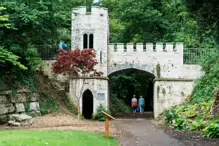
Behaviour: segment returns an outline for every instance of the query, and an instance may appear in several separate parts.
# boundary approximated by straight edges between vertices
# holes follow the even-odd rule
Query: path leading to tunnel
[[[152,123],[150,119],[118,119],[111,122],[119,129],[122,130],[122,133],[119,139],[120,145],[121,146],[185,146],[183,143],[173,138],[166,134],[161,130],[156,128]]]

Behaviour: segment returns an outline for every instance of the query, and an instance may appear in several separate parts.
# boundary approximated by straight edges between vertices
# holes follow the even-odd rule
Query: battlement
[[[75,16],[80,15],[96,15],[105,16],[103,15],[108,16],[108,12],[107,8],[104,8],[96,6],[92,6],[91,8],[91,12],[88,12],[86,6],[82,6],[74,8],[72,12]]]
[[[147,44],[139,43],[135,44],[131,43],[123,44],[125,43],[110,43],[109,45],[108,43],[109,52],[182,52],[183,50],[183,43],[176,43],[175,45],[172,43],[165,43],[167,44],[159,43],[154,44],[152,43],[145,43]]]

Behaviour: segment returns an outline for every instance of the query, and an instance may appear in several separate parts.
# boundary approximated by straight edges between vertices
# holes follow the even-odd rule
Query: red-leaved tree
[[[75,99],[77,100],[78,116],[79,119],[80,115],[80,100],[82,96],[82,92],[85,79],[85,78],[95,76],[101,76],[102,74],[102,72],[100,72],[93,68],[98,64],[98,63],[96,59],[96,53],[94,49],[87,49],[79,50],[81,49],[77,49],[64,52],[66,51],[60,50],[60,54],[57,58],[56,62],[52,64],[53,69],[52,67],[54,73],[58,74],[69,75],[67,76],[71,79],[75,78],[82,79],[82,84],[79,95],[75,93]]]

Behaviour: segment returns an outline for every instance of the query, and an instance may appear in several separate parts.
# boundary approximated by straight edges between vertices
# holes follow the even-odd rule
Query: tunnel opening
[[[93,109],[93,96],[90,90],[88,89],[84,91],[82,101],[82,115],[83,115],[85,119],[92,119]]]
[[[110,110],[113,115],[128,113],[132,113],[131,102],[133,95],[136,95],[138,101],[141,95],[145,100],[145,105],[144,112],[153,112],[153,81],[155,77],[154,75],[148,72],[136,69],[130,69],[120,70],[109,75],[109,81],[110,101],[109,99]]]

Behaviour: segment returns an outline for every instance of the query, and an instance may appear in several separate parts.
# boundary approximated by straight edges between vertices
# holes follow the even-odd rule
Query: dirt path
[[[173,138],[172,138],[166,134],[161,130],[157,129],[150,121],[150,119],[119,119],[112,122],[116,127],[122,130],[122,134],[119,140],[121,146],[183,146],[185,145],[181,142]]]
[[[121,137],[119,137],[120,146],[219,146],[219,139],[213,139],[202,137],[201,135],[193,133],[179,132],[171,130],[171,128],[162,126],[158,126],[156,121],[152,119],[118,119],[114,121],[111,122],[116,126],[116,128],[121,130]]]

